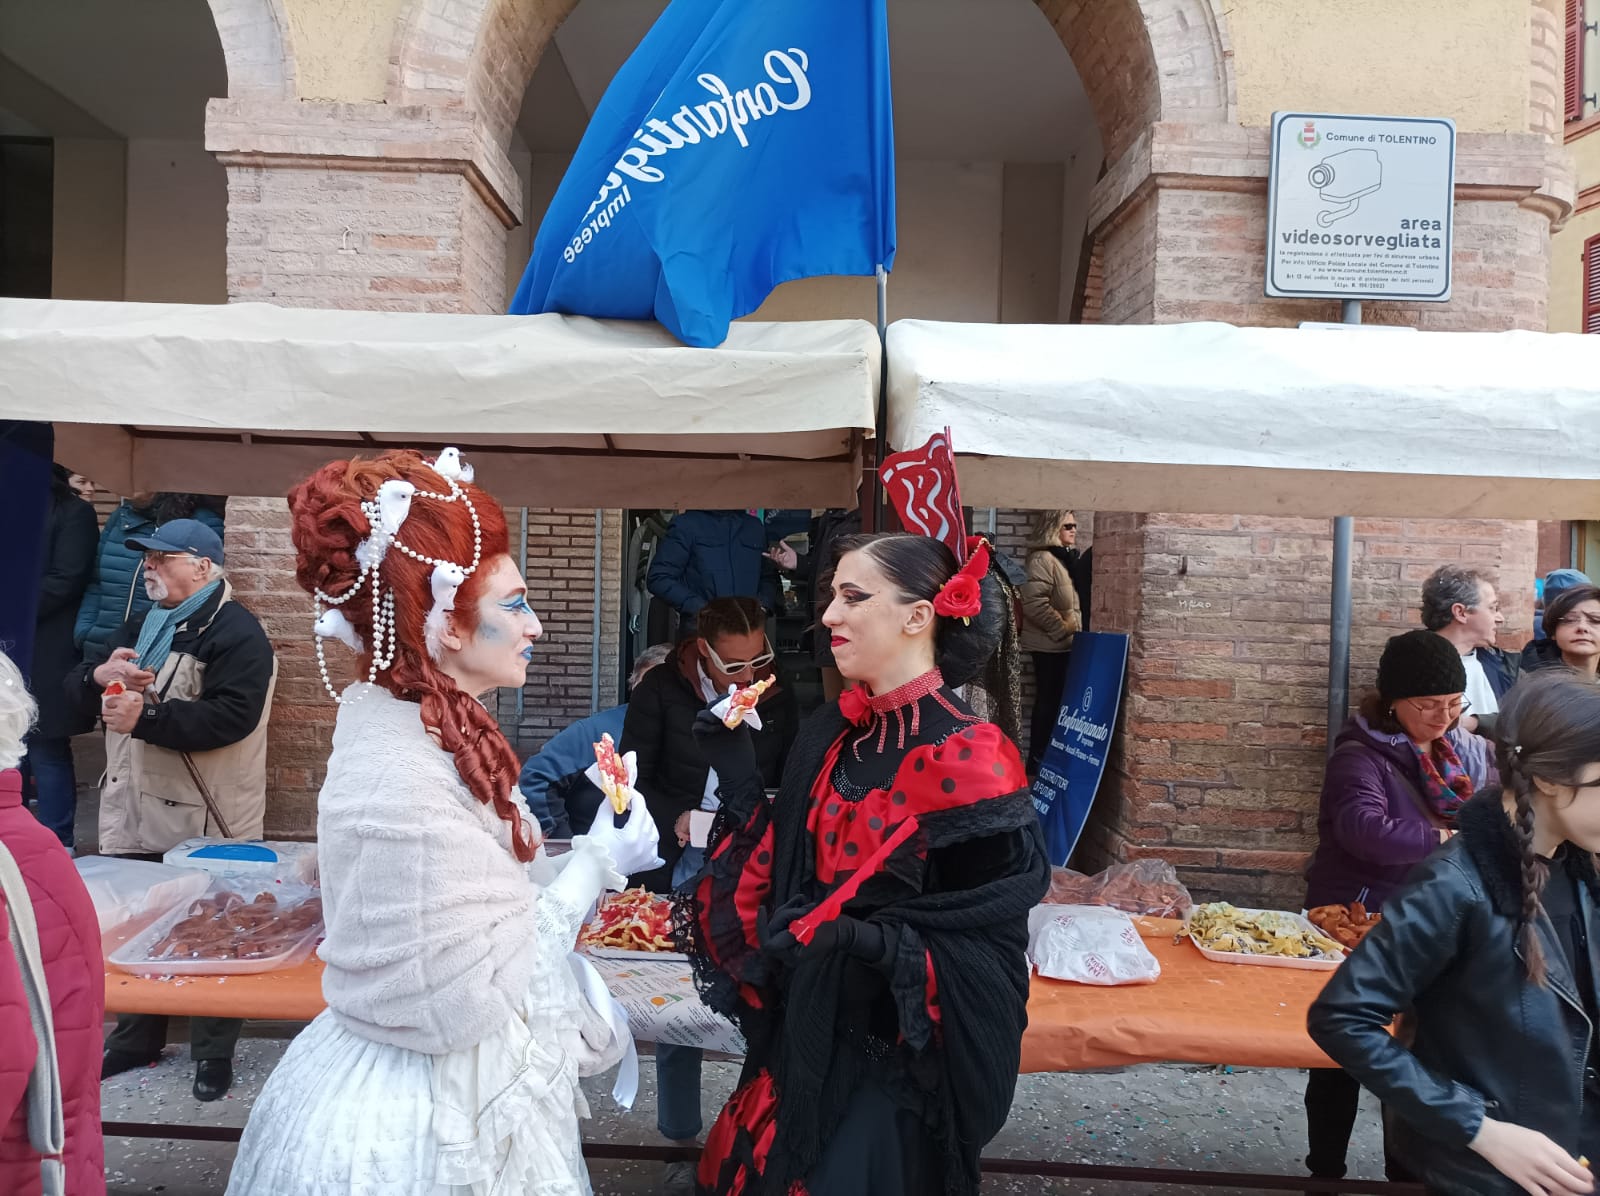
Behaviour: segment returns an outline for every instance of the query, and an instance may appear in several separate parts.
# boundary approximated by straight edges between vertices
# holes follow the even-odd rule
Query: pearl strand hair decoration
[[[420,491],[411,482],[396,480],[384,481],[374,498],[360,503],[369,525],[369,534],[356,547],[355,554],[359,570],[356,581],[341,594],[331,595],[318,588],[314,592],[314,625],[318,666],[324,687],[337,704],[347,701],[332,685],[325,657],[324,639],[335,638],[360,653],[363,641],[340,609],[367,586],[372,604],[372,645],[367,681],[370,685],[395,662],[397,637],[392,586],[385,586],[380,569],[391,547],[418,562],[434,566],[430,584],[433,602],[424,627],[428,655],[437,662],[441,652],[445,612],[453,610],[457,590],[481,563],[482,534],[479,516],[461,483],[472,481],[473,469],[462,460],[458,448],[445,448],[431,465],[447,483],[448,493]],[[398,536],[415,499],[464,504],[473,526],[473,556],[469,566],[422,554],[402,542]],[[365,691],[350,701],[359,701]]]

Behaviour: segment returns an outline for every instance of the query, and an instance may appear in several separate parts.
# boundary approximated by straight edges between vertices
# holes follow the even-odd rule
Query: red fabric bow
[[[854,725],[863,725],[869,720],[870,710],[870,700],[863,686],[857,685],[843,691],[838,700],[841,714]]]
[[[935,612],[942,616],[969,619],[979,614],[982,606],[981,579],[989,572],[990,552],[987,540],[978,539],[966,562],[941,588],[933,603]]]

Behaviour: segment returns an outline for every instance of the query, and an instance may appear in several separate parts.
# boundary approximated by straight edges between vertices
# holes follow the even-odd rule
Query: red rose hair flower
[[[979,539],[965,564],[942,586],[933,603],[935,612],[942,617],[958,617],[968,621],[980,613],[982,605],[981,580],[989,572],[990,552],[987,540]]]

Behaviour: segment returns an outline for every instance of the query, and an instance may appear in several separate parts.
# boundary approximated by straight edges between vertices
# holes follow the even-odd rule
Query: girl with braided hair
[[[701,750],[718,775],[721,804],[699,880],[679,901],[678,930],[708,1004],[737,1021],[749,1045],[741,1083],[710,1132],[697,1176],[706,1196],[970,1196],[979,1190],[978,1154],[1007,1118],[1017,1077],[1028,990],[1027,915],[1048,888],[1048,864],[1020,755],[1007,731],[978,717],[955,690],[980,675],[1004,643],[1014,655],[1013,612],[986,544],[976,543],[965,566],[938,540],[912,535],[851,536],[838,542],[823,623],[841,674],[857,684],[803,725],[787,760],[777,798],[766,800],[750,731],[702,713],[695,728]]]
[[[567,855],[551,861],[515,786],[518,761],[479,696],[499,686],[522,686],[540,629],[512,557],[503,511],[471,478],[453,449],[432,464],[410,451],[329,464],[290,493],[298,582],[317,599],[318,658],[339,710],[317,818],[325,923],[323,992],[329,1007],[292,1043],[252,1110],[228,1187],[229,1196],[478,1196],[492,1192],[588,1196],[577,1121],[588,1112],[577,1079],[614,1065],[632,1046],[625,1029],[571,958],[582,919],[605,889],[623,887],[625,874],[657,866],[655,823],[637,793],[622,824],[603,816]],[[366,681],[335,692],[323,655],[323,638],[339,640],[357,653]]]
[[[1567,1195],[1595,1190],[1587,1159],[1600,1160],[1600,1053],[1596,1040],[1600,979],[1600,884],[1594,853],[1600,850],[1600,688],[1564,671],[1527,677],[1507,695],[1495,731],[1500,780],[1459,808],[1456,836],[1417,870],[1406,887],[1386,904],[1382,920],[1335,974],[1309,1014],[1308,1030],[1321,1048],[1381,1099],[1390,1117],[1388,1147],[1395,1160],[1436,1193]],[[1389,1030],[1396,1010],[1407,1011],[1396,1034]]]

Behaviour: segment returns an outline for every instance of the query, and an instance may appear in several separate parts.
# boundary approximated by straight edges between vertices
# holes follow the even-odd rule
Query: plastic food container
[[[152,923],[106,954],[107,962],[120,970],[146,977],[251,974],[293,967],[307,959],[324,933],[319,892],[307,886],[240,883],[237,878],[217,878],[200,898],[187,899],[156,917]],[[214,935],[200,957],[166,954],[160,946],[186,920],[201,919],[195,931]],[[272,895],[271,914],[263,921],[250,916],[268,908],[256,905],[256,897],[265,891]],[[229,913],[214,912],[227,893],[240,899]],[[283,923],[292,915],[306,923],[302,929],[286,933]],[[226,931],[218,936],[208,928],[214,923]],[[302,908],[315,901],[314,912]],[[231,915],[235,922],[222,921]],[[237,923],[250,922],[241,929]]]
[[[200,869],[217,876],[248,877],[254,880],[313,885],[318,884],[317,845],[313,842],[281,841],[247,841],[198,836],[183,842],[164,853],[163,862],[174,866]]]
[[[1342,949],[1337,958],[1320,957],[1298,958],[1260,954],[1215,951],[1202,946],[1197,936],[1191,933],[1187,936],[1205,958],[1217,962],[1255,966],[1317,971],[1335,971],[1346,957]],[[1273,911],[1239,908],[1240,915],[1251,916],[1271,913],[1296,923],[1308,932],[1324,938],[1329,937],[1302,916],[1284,911]]]

